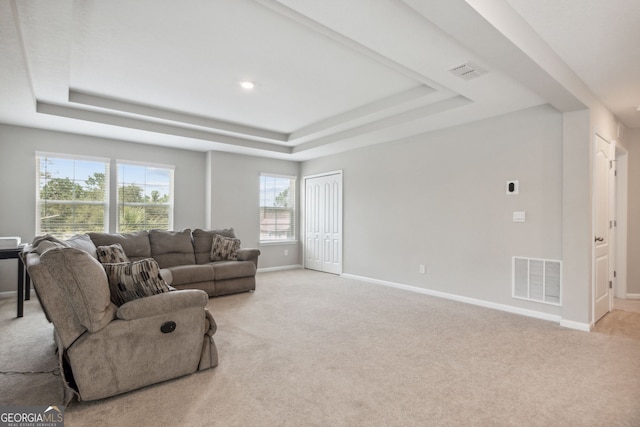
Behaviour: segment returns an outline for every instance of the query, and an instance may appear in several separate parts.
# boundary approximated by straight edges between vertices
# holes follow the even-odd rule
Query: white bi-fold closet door
[[[305,178],[305,268],[336,274],[342,274],[342,171]]]

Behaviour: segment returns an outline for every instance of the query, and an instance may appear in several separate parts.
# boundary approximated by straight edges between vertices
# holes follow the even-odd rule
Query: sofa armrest
[[[201,290],[180,290],[141,298],[125,303],[117,309],[117,318],[124,320],[131,320],[155,316],[172,312],[187,308],[200,307],[204,308],[208,301],[208,297],[207,293]]]
[[[256,260],[261,253],[259,249],[247,248],[242,248],[238,250],[237,254],[237,258],[239,261]]]

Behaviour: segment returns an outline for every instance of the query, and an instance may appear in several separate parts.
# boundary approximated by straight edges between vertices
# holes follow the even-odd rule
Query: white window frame
[[[110,174],[110,159],[101,157],[75,155],[73,154],[44,152],[36,151],[35,156],[36,163],[35,172],[36,179],[35,182],[35,195],[36,199],[35,224],[36,235],[42,235],[42,219],[40,214],[42,206],[48,203],[60,205],[82,206],[91,205],[102,205],[104,213],[103,222],[103,232],[109,229]],[[41,175],[40,163],[42,158],[49,159],[47,158],[55,159],[104,163],[105,167],[105,189],[103,201],[71,200],[61,200],[41,199],[40,181]],[[75,176],[70,178],[75,182]],[[70,223],[73,228],[76,223]],[[69,236],[63,236],[59,235],[58,237],[71,237]]]
[[[285,244],[297,242],[297,215],[298,209],[296,201],[297,197],[297,176],[269,173],[260,173],[259,180],[259,231],[260,245],[279,244]],[[266,206],[263,206],[263,201],[266,195],[263,188],[262,183],[263,178],[267,178],[286,179],[290,181],[289,186],[289,202],[294,205],[288,209],[291,211],[290,218],[292,224],[290,225],[291,231],[291,235],[284,238],[263,238],[262,228],[263,210]]]
[[[123,208],[123,204],[119,198],[119,188],[121,183],[120,170],[120,165],[168,170],[170,174],[169,191],[169,201],[161,204],[140,202],[136,203],[127,203],[128,206],[152,207],[163,206],[169,206],[168,222],[168,226],[167,230],[173,230],[174,226],[174,212],[175,208],[174,201],[174,193],[175,187],[174,183],[175,177],[175,165],[142,162],[118,159],[115,162],[116,177],[115,182],[116,192],[115,190],[116,224],[115,224],[117,232],[121,232],[121,223],[120,216]],[[145,221],[145,226],[139,230],[149,229],[148,225]]]

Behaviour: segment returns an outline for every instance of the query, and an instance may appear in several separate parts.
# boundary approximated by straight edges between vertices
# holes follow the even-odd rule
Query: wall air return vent
[[[518,257],[513,257],[512,279],[513,287],[512,285],[513,298],[524,299],[532,301],[556,305],[561,305],[561,296],[562,262],[559,260],[549,260]]]
[[[467,62],[467,63],[460,65],[449,70],[453,74],[465,80],[470,80],[481,76],[487,74],[488,71],[482,68],[476,64],[472,62]]]

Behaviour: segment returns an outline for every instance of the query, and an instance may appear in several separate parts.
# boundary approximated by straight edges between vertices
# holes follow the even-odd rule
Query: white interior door
[[[322,270],[321,234],[320,196],[321,182],[317,180],[307,179],[305,182],[305,267],[314,270]]]
[[[342,173],[334,173],[327,175],[309,178],[305,179],[305,221],[306,225],[305,246],[305,267],[311,269],[337,274],[341,274],[342,270]]]
[[[611,285],[612,287],[611,255],[612,247],[611,243],[612,229],[612,210],[613,161],[613,157],[611,144],[602,138],[596,135],[596,142],[594,160],[594,201],[595,205],[594,214],[594,323],[611,310],[612,294]]]
[[[342,174],[336,174],[323,177],[323,186],[322,193],[323,197],[322,216],[323,262],[322,271],[341,275],[342,241],[341,231],[342,227],[342,199],[341,195],[342,181]]]

